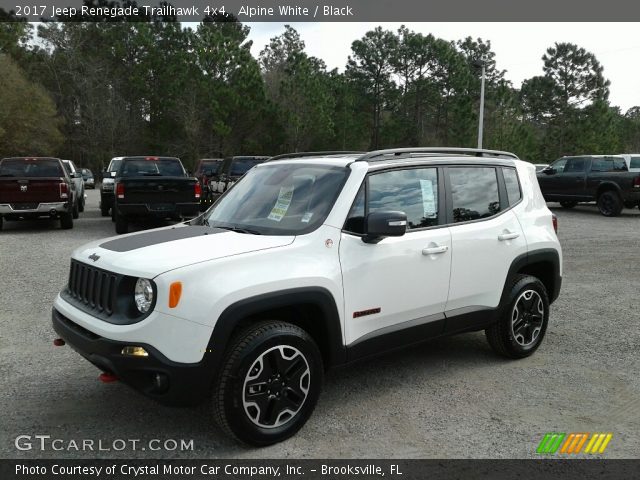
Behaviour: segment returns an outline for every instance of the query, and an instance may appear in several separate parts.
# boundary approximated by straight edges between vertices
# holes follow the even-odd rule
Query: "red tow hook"
[[[66,343],[63,339],[59,338],[55,339],[54,338],[53,345],[56,346],[64,346]]]
[[[99,380],[104,383],[111,383],[117,381],[118,381],[118,377],[115,375],[111,373],[104,372],[99,375]]]

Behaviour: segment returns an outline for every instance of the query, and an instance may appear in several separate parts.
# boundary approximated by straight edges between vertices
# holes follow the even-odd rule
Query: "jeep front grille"
[[[116,301],[117,289],[121,276],[82,263],[75,260],[71,260],[71,264],[67,291],[70,297],[77,303],[87,308],[109,316],[113,314]]]

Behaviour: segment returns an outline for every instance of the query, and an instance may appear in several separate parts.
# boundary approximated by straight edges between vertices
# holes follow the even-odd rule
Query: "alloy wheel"
[[[535,343],[541,331],[544,319],[544,303],[539,293],[534,290],[525,290],[518,298],[515,303],[512,311],[511,322],[512,333],[513,337],[518,344],[523,347],[529,347]]]

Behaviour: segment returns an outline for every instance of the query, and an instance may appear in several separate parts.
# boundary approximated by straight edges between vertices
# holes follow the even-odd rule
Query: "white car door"
[[[449,284],[451,257],[451,236],[448,228],[442,225],[440,207],[443,197],[438,169],[433,167],[399,169],[370,174],[353,205],[341,237],[339,253],[343,277],[346,343],[348,347],[373,339],[381,339],[387,348],[403,334],[401,343],[407,343],[407,335],[435,335],[442,331]],[[407,215],[407,231],[402,237],[387,237],[376,243],[364,243],[362,236],[366,214],[380,211],[404,211]]]
[[[498,175],[502,176],[502,168],[489,166],[448,167],[448,175],[450,183],[450,200],[453,216],[450,227],[453,253],[449,294],[445,312],[447,316],[447,331],[454,331],[473,326],[464,315],[473,312],[485,312],[498,306],[510,266],[517,257],[527,252],[527,243],[519,221],[510,206],[518,202],[520,192],[515,169],[504,169],[509,175],[504,175],[508,183],[500,195]],[[472,321],[483,322],[481,316]],[[455,321],[460,315],[460,322]]]

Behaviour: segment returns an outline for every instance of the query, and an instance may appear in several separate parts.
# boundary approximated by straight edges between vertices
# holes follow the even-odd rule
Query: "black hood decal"
[[[102,248],[117,252],[125,252],[154,245],[205,235],[223,233],[227,230],[201,226],[191,226],[187,227],[178,227],[157,231],[146,232],[112,240],[99,245]]]

